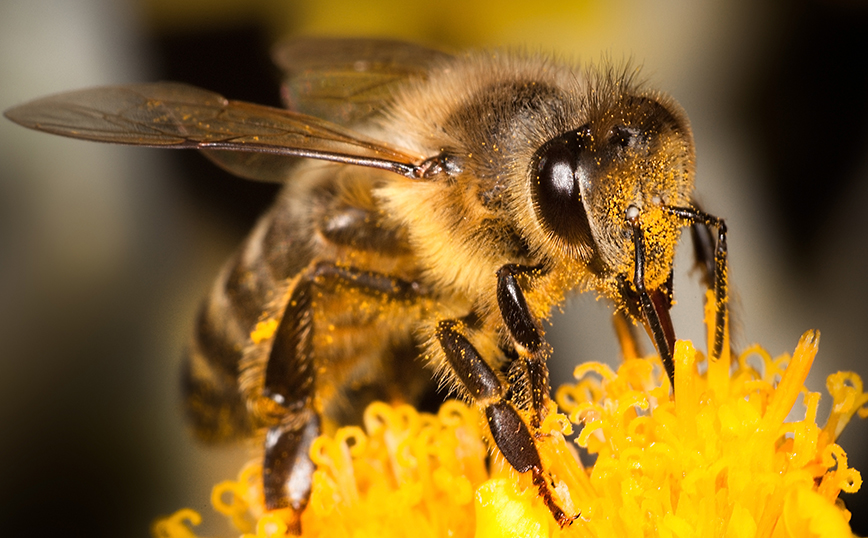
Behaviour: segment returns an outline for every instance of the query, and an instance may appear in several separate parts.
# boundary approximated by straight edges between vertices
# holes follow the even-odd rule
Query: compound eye
[[[565,133],[547,142],[537,151],[532,160],[532,193],[535,210],[540,221],[552,233],[573,244],[587,244],[592,240],[587,217],[582,200],[579,179],[585,147],[586,128]]]

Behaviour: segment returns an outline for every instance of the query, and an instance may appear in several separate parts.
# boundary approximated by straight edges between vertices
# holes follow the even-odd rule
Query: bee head
[[[607,282],[632,274],[634,263],[633,233],[638,223],[645,235],[646,286],[653,289],[662,286],[668,278],[679,233],[679,222],[663,210],[663,206],[679,206],[688,204],[693,184],[694,153],[692,137],[687,121],[676,105],[667,99],[652,95],[625,95],[605,106],[599,104],[591,109],[586,123],[552,138],[539,147],[530,161],[531,198],[536,219],[555,248],[568,257],[579,258],[594,275]]]

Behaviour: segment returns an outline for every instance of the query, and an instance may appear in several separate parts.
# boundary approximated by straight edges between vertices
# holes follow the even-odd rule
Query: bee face
[[[581,259],[595,277],[604,281],[614,276],[628,274],[633,271],[633,254],[632,227],[628,210],[637,212],[646,227],[655,231],[648,239],[646,283],[657,288],[667,278],[680,227],[673,217],[662,214],[659,208],[664,205],[680,206],[688,203],[692,188],[694,155],[692,137],[687,123],[676,106],[665,98],[640,95],[625,95],[613,101],[596,105],[589,113],[588,121],[547,141],[534,153],[529,166],[530,195],[537,220],[549,241],[562,256]]]
[[[674,334],[670,321],[672,261],[681,226],[692,225],[706,236],[697,252],[715,292],[717,319],[714,356],[720,354],[726,308],[726,247],[724,222],[692,207],[694,148],[686,117],[671,100],[637,86],[627,74],[607,67],[584,72],[541,56],[489,52],[454,56],[391,40],[293,40],[276,49],[276,62],[288,73],[283,92],[291,111],[232,101],[207,91],[181,84],[165,83],[91,89],[48,97],[6,111],[8,118],[30,128],[83,139],[147,146],[199,149],[219,165],[243,177],[286,183],[285,190],[220,276],[202,310],[190,350],[185,378],[188,408],[199,436],[213,440],[259,434],[264,438],[263,485],[266,509],[281,511],[296,532],[312,486],[311,445],[323,427],[352,420],[370,399],[418,401],[431,385],[431,371],[485,415],[491,443],[518,472],[527,472],[559,525],[568,525],[576,515],[563,512],[536,445],[547,437],[540,425],[551,407],[546,362],[550,352],[541,323],[569,292],[594,290],[613,301],[617,326],[631,318],[646,326],[672,381]],[[622,343],[635,349],[629,329]]]

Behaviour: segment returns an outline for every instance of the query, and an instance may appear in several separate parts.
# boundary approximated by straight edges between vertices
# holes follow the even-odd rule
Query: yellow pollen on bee
[[[267,320],[258,322],[256,326],[250,335],[252,342],[257,345],[264,341],[273,337],[278,327],[278,321],[275,319],[269,319]]]

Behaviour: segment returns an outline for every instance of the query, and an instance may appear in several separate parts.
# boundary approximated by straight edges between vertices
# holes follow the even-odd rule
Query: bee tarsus
[[[579,513],[569,516],[558,506],[552,495],[552,489],[541,468],[535,467],[531,469],[532,473],[532,482],[537,486],[540,497],[541,497],[555,520],[561,528],[565,528],[569,526],[582,515]]]
[[[321,427],[319,418],[315,412],[308,412],[292,416],[292,420],[270,428],[266,433],[263,466],[263,489],[265,508],[271,510],[290,509],[294,511],[298,519],[309,501],[312,484],[312,478],[315,467],[310,457],[310,451],[313,441],[320,435]]]

